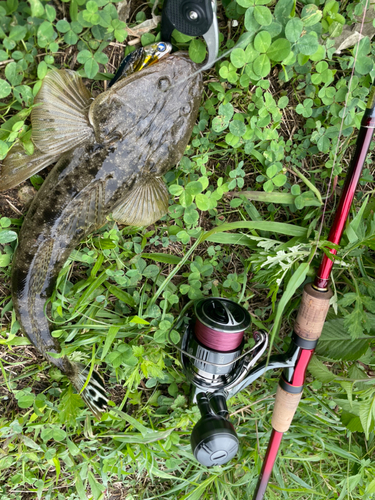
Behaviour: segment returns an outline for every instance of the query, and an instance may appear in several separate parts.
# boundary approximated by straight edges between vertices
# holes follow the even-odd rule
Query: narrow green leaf
[[[304,281],[306,277],[309,267],[309,263],[302,263],[298,268],[293,275],[289,281],[283,294],[278,304],[275,318],[271,336],[271,346],[274,338],[278,332],[280,325],[281,319],[285,308],[291,299],[297,289]],[[268,228],[264,227],[267,224],[263,222],[263,228],[266,229]]]
[[[366,439],[369,439],[369,435],[370,429],[373,419],[373,414],[375,403],[375,396],[373,396],[367,400],[363,401],[360,406],[359,412],[359,416],[366,436]]]
[[[86,299],[107,279],[107,275],[106,273],[107,269],[114,269],[116,265],[112,265],[101,273],[86,289],[77,302],[72,312],[75,312],[81,304],[85,303]]]
[[[170,254],[158,253],[142,253],[141,256],[143,258],[152,260],[156,262],[165,263],[167,264],[176,265],[180,262],[182,258],[175,255]]]
[[[101,359],[102,360],[104,359],[108,352],[120,328],[121,327],[115,326],[111,326],[108,331],[106,338],[104,347],[102,352]]]
[[[209,231],[203,236],[203,240],[208,239],[212,234],[239,229],[250,229],[261,230],[292,236],[297,236],[304,237],[307,233],[307,229],[303,228],[290,224],[267,221],[238,221],[240,222],[226,223],[221,225]]]
[[[242,191],[237,193],[233,193],[233,196],[239,197],[244,195],[247,199],[257,201],[268,203],[286,204],[289,205],[293,204],[295,198],[292,194],[286,193],[272,192],[268,193],[259,191]]]
[[[132,307],[136,307],[136,304],[133,297],[130,294],[116,286],[105,281],[104,283],[103,283],[110,292],[112,294],[120,300],[126,304]]]

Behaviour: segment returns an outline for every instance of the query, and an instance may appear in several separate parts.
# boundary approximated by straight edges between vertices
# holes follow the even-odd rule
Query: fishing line
[[[245,47],[251,43],[250,41],[242,41],[236,44],[236,45],[219,56],[213,61],[213,64],[228,56],[233,50],[237,48],[241,48]],[[165,91],[169,91],[169,90],[174,88],[177,86],[186,82],[202,73],[203,71],[207,71],[200,68],[189,76],[177,82],[171,86],[166,89]],[[202,63],[202,66],[204,66],[204,63]]]
[[[354,58],[352,70],[349,82],[348,91],[346,95],[344,109],[339,132],[336,145],[332,168],[327,189],[327,195],[324,202],[320,225],[318,233],[317,243],[315,247],[312,255],[309,261],[309,265],[310,265],[316,253],[321,236],[323,228],[326,210],[330,196],[330,191],[332,183],[334,168],[335,167],[338,154],[338,150],[343,127],[343,124],[346,117],[347,108],[349,97],[351,93],[351,89],[359,48],[360,38],[358,42]],[[360,33],[362,38],[362,34],[369,0],[366,0],[361,24]]]
[[[243,339],[244,331],[237,332],[233,333],[229,333],[224,331],[218,331],[217,329],[213,329],[203,324],[197,319],[195,326],[195,334],[197,338],[204,346],[208,347],[217,351],[221,351],[226,352],[237,349],[240,345]]]

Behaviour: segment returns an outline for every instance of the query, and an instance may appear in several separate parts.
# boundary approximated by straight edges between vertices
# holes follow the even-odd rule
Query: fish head
[[[97,136],[102,143],[111,140],[117,142],[116,147],[125,141],[128,146],[130,142],[143,151],[145,159],[143,167],[161,176],[180,159],[189,141],[198,112],[202,94],[202,78],[198,65],[192,62],[187,53],[179,52],[164,57],[156,63],[114,84],[111,90],[98,96],[92,104],[90,110],[90,120],[94,127]]]

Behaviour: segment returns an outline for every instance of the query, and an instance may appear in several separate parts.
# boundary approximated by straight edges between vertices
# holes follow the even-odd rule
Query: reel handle
[[[209,467],[215,465],[222,465],[228,462],[237,454],[239,443],[236,432],[233,425],[227,420],[228,412],[226,404],[226,398],[223,392],[218,391],[209,396],[206,392],[197,394],[197,401],[202,417],[194,427],[191,437],[191,444],[193,453],[196,459],[203,465]],[[220,414],[214,413],[216,409]]]

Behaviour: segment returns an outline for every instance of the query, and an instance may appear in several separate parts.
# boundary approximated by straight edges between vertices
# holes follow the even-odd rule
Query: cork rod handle
[[[312,341],[318,340],[321,335],[326,317],[329,308],[329,304],[332,293],[330,290],[326,291],[315,290],[311,284],[307,284],[304,289],[301,303],[295,324],[294,331],[301,339]],[[279,385],[277,389],[274,409],[272,417],[272,428],[279,432],[286,432],[289,428],[292,421],[302,395],[302,388],[300,393],[289,392]],[[298,361],[295,369],[298,370]]]

